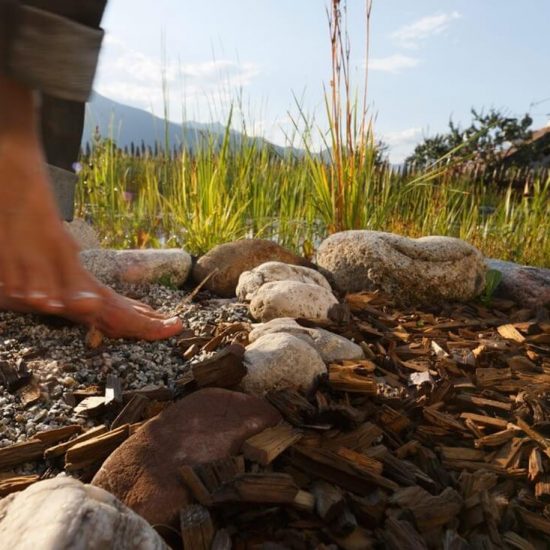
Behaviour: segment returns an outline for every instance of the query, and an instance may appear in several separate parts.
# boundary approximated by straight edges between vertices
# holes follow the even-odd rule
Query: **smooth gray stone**
[[[190,255],[182,249],[135,249],[125,250],[103,249],[91,249],[80,252],[81,264],[96,277],[105,284],[121,283],[138,284],[169,284],[176,287],[183,285],[189,276],[192,265],[192,260]]]
[[[486,259],[487,267],[502,272],[502,279],[496,290],[496,295],[505,298],[511,299],[522,305],[530,307],[545,306],[550,305],[550,269],[517,264],[512,262],[493,259]]]
[[[67,221],[71,221],[74,216],[74,208],[76,184],[78,179],[76,174],[60,168],[48,165],[50,180],[52,187],[53,194],[59,210],[61,218]]]

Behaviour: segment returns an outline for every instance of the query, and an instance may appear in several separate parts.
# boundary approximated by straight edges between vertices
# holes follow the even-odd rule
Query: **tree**
[[[388,144],[382,140],[377,140],[374,146],[375,150],[375,157],[374,162],[376,166],[383,166],[389,164],[389,150],[390,148]]]
[[[439,160],[446,155],[456,162],[472,161],[483,164],[487,167],[493,167],[501,162],[503,151],[511,145],[518,145],[527,140],[531,135],[532,118],[526,113],[522,118],[508,117],[498,110],[492,109],[486,113],[471,108],[472,121],[469,127],[463,129],[451,120],[449,122],[449,132],[445,134],[438,134],[433,137],[425,138],[423,142],[417,145],[413,153],[406,159],[406,163],[421,167],[425,167]]]
[[[417,145],[414,150],[413,154],[406,158],[405,163],[423,168],[431,164],[445,156],[452,149],[449,143],[449,135],[438,134],[433,137],[425,138],[423,142]]]

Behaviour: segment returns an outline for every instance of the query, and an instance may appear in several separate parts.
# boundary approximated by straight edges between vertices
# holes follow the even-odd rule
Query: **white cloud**
[[[383,134],[382,139],[387,144],[392,147],[398,147],[402,146],[415,144],[418,140],[422,133],[422,129],[418,127],[414,127],[396,131],[390,132]]]
[[[390,148],[389,151],[389,158],[391,163],[396,164],[402,163],[411,153],[414,148],[422,139],[423,131],[420,127],[411,127],[406,129],[382,133],[379,136],[385,144],[386,143]]]
[[[413,68],[417,66],[421,61],[417,58],[416,58],[400,54],[396,54],[381,58],[373,58],[369,60],[369,69],[371,70],[387,72],[393,73],[397,73],[404,69]]]
[[[110,45],[118,45],[122,46],[124,45],[122,40],[115,36],[109,33],[106,33],[103,39],[103,43],[102,44],[103,46]]]
[[[461,17],[460,12],[454,11],[450,13],[427,16],[422,18],[410,24],[403,26],[391,34],[391,37],[399,42],[401,46],[409,48],[417,48],[419,42],[428,38],[431,36],[440,34],[448,28],[451,22]]]
[[[237,90],[249,86],[260,73],[260,67],[253,63],[238,63],[227,59],[190,63],[181,63],[148,55],[130,48],[119,39],[108,35],[105,42],[105,47],[102,53],[95,87],[99,93],[117,101],[152,110],[161,114],[164,100],[162,86],[163,79],[167,86],[170,98],[183,99],[191,111],[208,109],[208,101],[226,105],[235,98]],[[179,118],[179,114],[170,109],[171,114]]]
[[[148,107],[151,103],[155,104],[163,99],[161,86],[152,86],[120,81],[101,81],[96,84],[95,89],[102,95],[119,102],[127,102],[131,104],[138,104],[144,108]]]

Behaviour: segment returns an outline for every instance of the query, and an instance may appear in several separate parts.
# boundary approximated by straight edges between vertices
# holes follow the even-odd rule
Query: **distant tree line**
[[[119,147],[114,140],[100,136],[97,130],[91,142],[87,141],[81,149],[81,155],[88,158],[92,155],[93,150],[111,148],[128,156],[139,158],[144,157],[153,157],[166,156],[165,151],[165,145],[157,140],[153,145],[147,144],[142,140],[138,145],[132,141],[130,144],[123,147]],[[170,149],[169,157],[176,157],[182,154],[184,147],[181,145],[173,145]]]

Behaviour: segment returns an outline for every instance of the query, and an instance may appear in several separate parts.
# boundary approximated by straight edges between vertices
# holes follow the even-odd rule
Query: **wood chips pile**
[[[286,421],[247,440],[240,456],[184,469],[182,474],[197,502],[181,511],[181,529],[158,528],[174,547],[197,550],[212,548],[263,549],[409,549],[442,548],[446,550],[513,548],[525,550],[550,548],[550,327],[547,309],[525,310],[510,302],[494,300],[488,307],[476,303],[451,305],[444,308],[400,309],[379,293],[348,295],[351,321],[327,328],[362,344],[367,360],[330,365],[327,379],[321,380],[309,396],[290,388],[269,393],[266,397],[282,414]],[[0,497],[21,489],[40,479],[37,475],[14,477],[12,468],[29,461],[46,461],[50,467],[43,478],[64,469],[85,481],[90,480],[102,461],[147,419],[157,414],[171,401],[205,386],[235,387],[247,371],[242,364],[242,345],[246,345],[249,326],[238,324],[217,327],[210,336],[186,334],[177,346],[187,359],[204,349],[217,352],[211,360],[196,364],[174,389],[156,388],[124,393],[117,377],[109,377],[105,388],[95,387],[73,392],[74,405],[90,418],[97,418],[98,426],[84,433],[76,425],[37,434],[31,441],[0,449]]]

